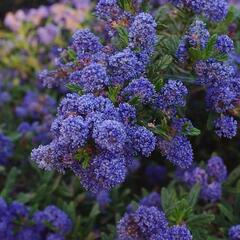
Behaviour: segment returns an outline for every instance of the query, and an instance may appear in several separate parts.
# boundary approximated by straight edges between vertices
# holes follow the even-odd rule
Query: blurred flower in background
[[[239,9],[240,7],[240,1],[238,0],[230,0],[230,3],[236,5]]]

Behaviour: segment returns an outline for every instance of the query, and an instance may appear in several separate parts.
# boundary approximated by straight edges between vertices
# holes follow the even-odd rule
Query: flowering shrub
[[[0,75],[4,80],[0,85],[0,194],[3,198],[0,202],[0,235],[4,239],[52,239],[152,240],[202,240],[239,239],[240,210],[239,201],[239,189],[240,169],[238,165],[239,149],[238,127],[239,123],[240,83],[239,60],[240,52],[240,12],[226,0],[172,0],[167,1],[101,0],[95,2],[93,17],[88,20],[86,28],[78,28],[90,6],[88,1],[61,1],[45,7],[8,14],[3,22],[17,37],[2,40],[9,43],[18,42],[20,36],[29,36],[23,40],[23,51],[10,44],[10,50],[17,54],[17,60],[6,55],[0,60],[5,65]],[[25,67],[30,67],[26,72],[18,62],[24,61],[27,57],[33,58]],[[62,48],[52,54],[51,48],[58,46]],[[37,42],[41,49],[33,49]],[[31,67],[32,60],[38,64]],[[12,59],[17,67],[11,64]],[[26,46],[30,54],[26,54]],[[31,211],[25,206],[31,206]]]

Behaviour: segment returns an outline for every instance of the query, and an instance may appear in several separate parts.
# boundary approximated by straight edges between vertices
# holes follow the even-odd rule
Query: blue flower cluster
[[[38,240],[62,240],[66,239],[66,235],[72,230],[72,222],[68,216],[62,211],[55,206],[51,205],[47,207],[42,211],[35,212],[32,217],[30,210],[23,204],[18,202],[14,202],[10,204],[7,204],[4,199],[0,198],[0,238],[6,240],[27,240],[31,239]]]
[[[192,235],[188,229],[185,225],[181,225],[169,226],[168,222],[163,212],[157,208],[153,206],[150,207],[142,205],[134,212],[126,213],[123,218],[119,222],[117,227],[118,233],[118,240],[134,240],[138,239],[163,240],[173,240],[177,239],[182,240],[192,240]]]
[[[182,38],[182,39],[179,45],[176,55],[179,61],[183,63],[184,63],[188,60],[189,56],[189,49],[192,48],[204,50],[207,46],[208,43],[210,39],[210,34],[206,27],[205,23],[199,20],[197,20],[191,24],[188,30]],[[233,40],[228,36],[226,35],[221,35],[219,36],[218,36],[214,47],[216,52],[222,54],[229,54],[233,52],[234,48]]]
[[[142,78],[134,80],[123,90],[123,95],[125,96],[130,100],[137,97],[141,102],[143,104],[148,104],[153,102],[154,97],[156,94],[155,90],[153,85],[149,80],[142,77]]]
[[[150,14],[140,13],[136,17],[132,16],[132,22],[128,24],[129,32],[129,44],[126,48],[119,51],[109,44],[103,47],[98,37],[86,29],[77,31],[73,36],[71,44],[68,50],[76,53],[76,60],[63,63],[63,59],[59,59],[59,72],[72,84],[81,88],[85,95],[68,94],[62,101],[58,109],[57,117],[53,123],[51,129],[53,140],[49,145],[42,146],[32,151],[32,158],[42,168],[49,170],[55,169],[62,172],[69,168],[79,177],[82,184],[87,190],[96,193],[103,191],[108,191],[113,187],[122,183],[136,161],[135,158],[143,156],[149,157],[155,149],[156,138],[153,133],[143,126],[139,126],[136,122],[136,108],[127,102],[134,98],[139,98],[143,105],[153,103],[156,94],[154,87],[149,80],[142,76],[155,46],[156,38],[156,24]],[[118,5],[116,1],[99,1],[97,8],[98,17],[112,23],[126,15]],[[114,105],[108,97],[111,92],[109,88],[120,91],[115,100],[118,104]],[[68,69],[65,73],[63,69]]]
[[[23,100],[22,104],[16,107],[16,115],[24,121],[18,126],[18,131],[23,137],[27,136],[31,136],[34,143],[38,143],[47,144],[51,140],[51,136],[49,132],[53,119],[54,121],[54,115],[56,106],[56,102],[53,98],[48,95],[42,94],[36,92],[28,91],[25,96]]]
[[[186,104],[186,97],[188,93],[186,86],[185,87],[181,81],[171,80],[170,80],[161,88],[160,93],[157,97],[156,104],[156,106],[160,108],[163,111],[170,113],[176,113],[176,108],[180,107],[184,107]]]
[[[236,226],[232,226],[229,230],[229,234],[228,232],[229,238],[229,240],[239,240],[240,238],[240,225],[234,225]]]
[[[206,101],[207,109],[214,112],[218,115],[214,122],[216,130],[216,134],[220,137],[233,138],[237,133],[237,121],[232,117],[234,110],[238,105],[240,82],[236,74],[234,67],[224,62],[219,61],[214,58],[208,58],[210,59],[197,61],[194,68],[198,78],[198,83],[206,89]],[[197,21],[191,25],[189,30],[183,38],[180,44],[176,54],[179,61],[183,63],[186,63],[190,57],[189,50],[191,48],[204,50],[209,42],[210,36],[205,24],[201,21]],[[227,35],[222,35],[217,38],[214,49],[217,54],[230,54],[233,49],[233,42]]]
[[[226,0],[177,0],[170,0],[171,3],[177,7],[182,8],[184,8],[194,12],[195,14],[204,16],[211,21],[216,22],[222,21],[227,16],[228,10],[228,1]]]
[[[86,189],[94,193],[97,193],[103,190],[107,191],[124,181],[127,174],[128,167],[137,155],[149,156],[155,148],[155,143],[156,139],[152,133],[144,127],[139,126],[134,123],[134,108],[126,103],[125,103],[116,108],[109,99],[101,96],[97,97],[91,94],[80,96],[76,94],[68,94],[62,101],[58,110],[58,115],[52,125],[52,132],[54,139],[49,145],[41,146],[37,149],[33,150],[32,157],[38,164],[42,168],[50,170],[55,169],[62,171],[69,167],[79,177],[82,184]],[[83,160],[82,150],[89,158],[89,164],[87,168],[83,168]]]
[[[164,151],[166,151],[162,154],[166,155],[166,158],[171,162],[177,166],[184,169],[185,168],[187,168],[191,166],[193,161],[193,152],[191,144],[189,140],[185,136],[177,135],[168,142],[166,140],[164,144],[165,146]]]
[[[206,101],[208,109],[220,114],[219,118],[215,120],[216,132],[218,136],[230,138],[234,137],[237,133],[237,123],[231,115],[234,110],[237,106],[239,97],[239,93],[240,83],[239,79],[235,77],[235,75],[233,67],[224,63],[218,61],[214,59],[210,59],[206,61],[200,61],[196,63],[195,69],[198,76],[200,84],[204,86],[207,92],[206,97]]]
[[[216,120],[215,121],[216,134],[220,137],[230,138],[234,137],[237,133],[237,127],[238,123],[237,122],[234,118],[229,116],[224,116],[224,115],[222,116]]]
[[[177,59],[182,63],[185,63],[189,58],[189,48],[195,48],[204,49],[206,46],[210,38],[210,34],[206,28],[206,24],[200,20],[196,20],[195,22],[191,24],[188,30],[182,38],[178,47],[176,54]]]
[[[157,192],[153,192],[143,198],[139,203],[139,205],[145,206],[148,207],[155,207],[160,208],[161,206],[161,199],[160,195]]]
[[[151,14],[135,12],[135,17],[132,12],[127,13],[113,0],[100,0],[97,6],[97,16],[112,26],[114,24],[121,25],[126,16],[131,16],[131,21],[124,22],[124,26],[128,34],[128,45],[120,49],[114,45],[114,41],[105,40],[105,45],[101,43],[99,38],[87,29],[79,30],[74,33],[70,46],[65,50],[57,61],[57,69],[49,72],[51,77],[50,82],[61,79],[71,84],[80,91],[82,95],[75,93],[67,94],[60,104],[56,118],[52,125],[51,130],[53,141],[48,145],[42,146],[32,151],[32,158],[42,169],[64,172],[68,169],[72,170],[80,179],[82,186],[89,191],[96,194],[102,191],[108,191],[123,182],[128,174],[136,169],[140,163],[135,159],[143,157],[150,157],[156,147],[157,138],[151,129],[155,127],[151,120],[144,124],[138,122],[137,116],[141,110],[132,103],[137,99],[137,105],[141,108],[148,108],[163,113],[169,121],[178,120],[178,108],[186,106],[186,98],[188,91],[181,81],[169,80],[158,93],[154,85],[147,79],[145,70],[156,45],[156,24]],[[159,139],[165,147],[160,149],[169,161],[183,168],[187,168],[192,164],[193,156],[192,147],[186,133],[183,133],[184,127],[176,131],[172,126],[169,132],[169,138]]]
[[[183,172],[180,176],[181,180],[187,184],[190,188],[194,186],[195,184],[199,184],[201,187],[201,195],[200,193],[201,198],[205,201],[215,202],[221,199],[222,193],[222,183],[226,180],[227,176],[227,170],[222,159],[221,158],[217,156],[212,156],[208,161],[206,168],[194,167],[190,169]]]
[[[193,157],[193,152],[191,144],[184,132],[190,121],[186,119],[182,119],[178,117],[178,109],[186,106],[186,99],[188,92],[187,88],[181,81],[175,80],[169,80],[161,89],[157,95],[155,103],[156,107],[160,109],[168,118],[172,122],[169,131],[169,138],[158,138],[158,147],[162,153],[169,161],[178,166],[182,168],[187,168],[192,165]],[[190,124],[189,129],[193,128],[192,124]]]
[[[125,11],[119,6],[116,0],[100,0],[97,5],[96,10],[96,14],[99,19],[104,21],[104,26],[109,27],[109,31],[115,32],[118,27],[124,27],[128,33],[128,46],[121,51],[117,51],[116,47],[111,45],[111,38],[105,38],[107,44],[105,47],[100,43],[100,39],[88,29],[79,30],[74,33],[72,39],[71,44],[67,50],[62,52],[61,56],[57,61],[58,70],[43,71],[39,77],[45,86],[51,87],[68,82],[75,82],[82,88],[85,93],[92,92],[100,92],[110,85],[126,85],[132,80],[141,77],[153,51],[157,40],[156,33],[156,24],[152,16],[147,13],[140,13],[136,15]],[[69,58],[68,52],[75,52],[77,59]]]
[[[129,9],[125,10],[119,5],[117,0],[99,0],[96,9],[96,14],[101,23],[102,28],[102,32],[106,32],[106,38],[110,38],[116,35],[117,31],[119,27],[129,28],[129,44],[130,48],[141,51],[140,55],[141,55],[142,59],[148,57],[144,54],[150,54],[153,50],[154,43],[156,39],[152,37],[155,31],[154,28],[149,28],[144,27],[153,23],[151,18],[149,18],[149,15],[141,12],[140,13],[141,5],[144,2],[141,0],[134,0],[129,3]],[[143,38],[147,37],[147,39]]]
[[[216,48],[219,52],[227,54],[232,52],[234,49],[234,44],[232,39],[226,35],[220,35],[222,36],[218,36],[216,44]]]
[[[11,140],[6,136],[1,133],[0,134],[0,165],[3,165],[7,163],[9,158],[12,156],[13,152],[13,144]]]
[[[162,207],[161,204],[161,197],[159,193],[155,192],[151,192],[151,193],[143,197],[138,203],[139,206],[152,207],[158,208],[160,211]],[[134,213],[134,212],[136,209],[136,204],[131,203],[127,206],[126,211],[128,213]]]
[[[161,151],[164,156],[171,162],[175,165],[183,169],[189,168],[192,165],[193,161],[193,151],[192,146],[188,138],[187,137],[193,128],[191,121],[185,118],[177,118],[175,115],[172,120],[172,124],[170,128],[170,139],[158,138],[157,146]]]

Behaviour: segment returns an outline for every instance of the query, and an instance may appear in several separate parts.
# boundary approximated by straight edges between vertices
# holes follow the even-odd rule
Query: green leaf
[[[88,153],[86,149],[79,149],[75,155],[74,158],[78,161],[82,162],[82,166],[85,170],[89,165],[89,162],[91,158],[90,154]]]
[[[99,206],[96,202],[96,205],[95,203],[89,215],[89,217],[93,219],[100,214],[100,211]]]
[[[130,0],[118,0],[118,4],[123,10],[130,11],[131,13],[132,9],[132,1]]]
[[[118,48],[122,48],[122,49],[127,47],[129,42],[128,32],[126,28],[121,26],[120,26],[116,28],[118,33],[118,40],[117,45],[120,47]]]
[[[208,235],[207,240],[228,240],[225,238],[219,238],[211,236],[209,236]]]
[[[240,165],[238,165],[230,174],[228,177],[227,181],[224,183],[224,186],[230,186],[234,184],[239,178],[240,180]]]
[[[172,56],[168,55],[164,55],[157,63],[157,68],[158,68],[162,70],[166,69],[172,62],[173,60]]]
[[[204,240],[208,236],[209,226],[211,224],[215,217],[211,214],[204,213],[199,215],[194,215],[190,216],[186,222],[187,225],[190,229],[193,235],[193,239],[196,240]]]
[[[70,90],[72,92],[79,93],[77,94],[81,95],[83,94],[83,90],[79,85],[75,84],[67,84],[66,86],[68,90]]]
[[[117,98],[121,89],[121,87],[117,86],[115,87],[109,87],[107,94],[108,98],[115,104],[117,103]]]
[[[200,49],[194,48],[189,48],[189,50],[191,57],[194,61],[199,60],[203,58],[203,54],[204,54]]]
[[[170,190],[170,189],[163,188],[161,192],[161,201],[162,207],[165,213],[167,214],[167,213],[172,207],[173,206],[176,204],[177,200],[176,194],[174,190]]]
[[[224,21],[224,24],[227,26],[234,21],[235,17],[235,11],[234,6],[230,6],[228,12],[228,13]]]
[[[175,203],[177,204],[173,204],[171,208],[171,209],[168,210],[168,217],[170,221],[174,224],[181,224],[186,221],[191,214],[192,214],[193,210],[191,206],[189,205],[187,200],[183,198],[183,199],[180,200]]]
[[[64,202],[64,211],[66,211],[66,212],[71,218],[75,223],[76,217],[76,210],[75,205],[73,201],[72,201],[69,203]]]
[[[213,56],[215,57],[214,58],[219,61],[224,62],[228,60],[228,55],[226,54],[218,54]]]
[[[35,197],[35,193],[19,193],[17,197],[17,201],[18,201],[25,204],[29,202]]]
[[[201,188],[199,184],[196,184],[191,190],[187,198],[188,204],[193,208],[194,208],[198,200]]]
[[[224,204],[218,204],[218,206],[220,210],[221,213],[233,224],[234,224],[234,218],[235,220],[232,210],[234,209],[229,209],[228,207],[223,205]]]
[[[67,51],[67,52],[69,59],[69,60],[74,61],[76,61],[77,57],[77,55],[75,51],[72,49],[70,47]]]
[[[174,35],[172,35],[168,37],[162,37],[160,34],[158,37],[158,48],[157,50],[163,55],[168,55],[175,56],[176,51],[178,48],[180,40],[178,36]]]
[[[154,133],[162,137],[167,138],[169,137],[166,130],[164,128],[163,129],[161,125],[158,125],[154,127],[148,127],[149,129],[150,130]]]
[[[213,52],[215,48],[216,43],[218,35],[216,34],[215,34],[211,36],[210,40],[209,40],[205,49],[205,58],[207,59],[212,56]]]
[[[155,89],[158,93],[160,90],[164,85],[164,80],[161,78],[160,78],[155,81],[154,82]]]
[[[191,136],[199,136],[201,134],[201,130],[198,129],[194,127],[190,129],[191,130],[186,131],[186,135]]]
[[[20,139],[22,136],[22,134],[17,132],[14,132],[8,135],[11,139],[12,141],[16,141]]]
[[[190,227],[190,228],[194,229],[195,228],[200,228],[205,227],[212,222],[215,218],[215,216],[211,214],[203,213],[204,214],[194,215],[188,218],[187,223]]]
[[[147,14],[150,10],[150,4],[148,0],[143,0],[142,6],[142,10],[143,12],[147,12]]]
[[[12,190],[13,190],[13,188],[17,180],[17,178],[20,173],[20,171],[15,167],[13,167],[9,173],[6,180],[5,185],[3,189],[0,194],[3,198],[7,198]]]
[[[139,96],[135,96],[131,98],[128,102],[130,105],[134,105],[135,106],[139,104],[140,102],[140,97]]]

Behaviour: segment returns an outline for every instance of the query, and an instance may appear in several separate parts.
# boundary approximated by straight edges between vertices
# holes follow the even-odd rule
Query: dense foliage
[[[173,0],[165,1],[123,0],[100,0],[95,3],[89,1],[62,0],[51,5],[6,14],[0,34],[0,187],[0,238],[6,240],[14,239],[55,240],[69,239],[136,240],[201,240],[240,239],[240,189],[239,140],[238,131],[240,110],[240,12],[237,4],[232,5],[226,0]]]

